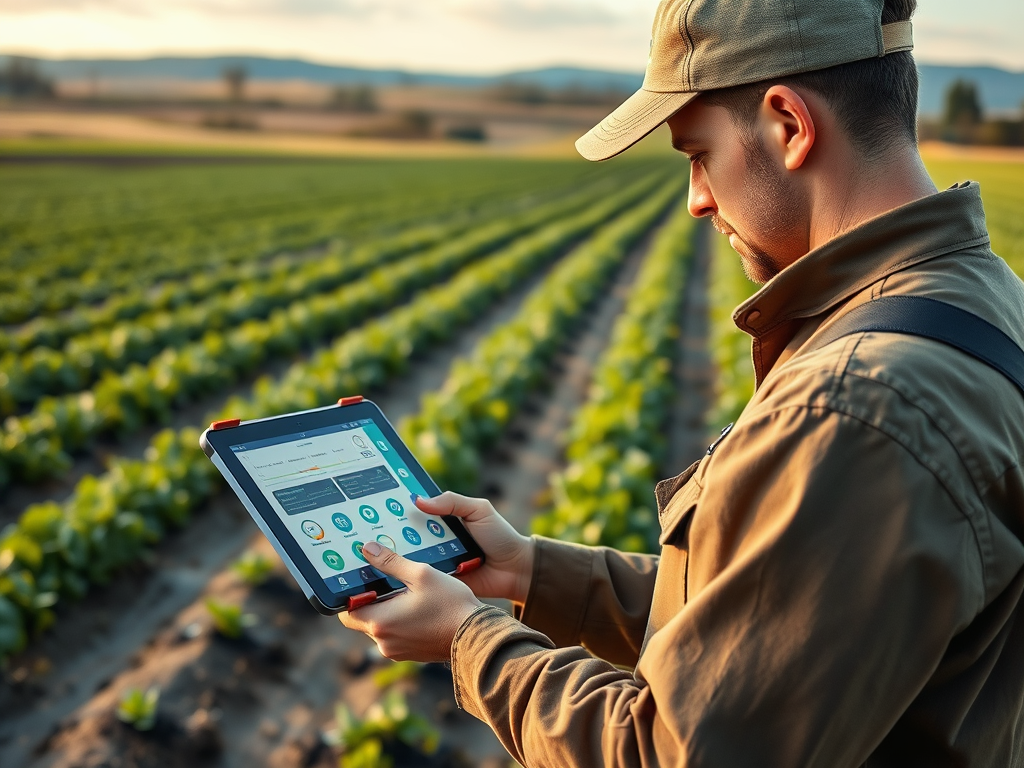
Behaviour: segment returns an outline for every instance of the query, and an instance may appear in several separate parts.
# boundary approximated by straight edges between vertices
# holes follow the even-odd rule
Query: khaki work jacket
[[[980,315],[1024,345],[1024,285],[989,248],[979,186],[971,182],[894,210],[826,244],[790,266],[736,311],[736,324],[752,335],[758,390],[732,431],[709,455],[658,488],[662,551],[659,558],[538,540],[533,584],[518,620],[490,607],[469,617],[454,641],[452,661],[458,702],[492,727],[514,758],[531,767],[662,766],[779,767],[798,766],[1023,766],[1024,753],[1024,397],[1004,376],[951,347],[917,337],[860,333],[814,351],[808,340],[853,307],[883,295],[929,296]]]

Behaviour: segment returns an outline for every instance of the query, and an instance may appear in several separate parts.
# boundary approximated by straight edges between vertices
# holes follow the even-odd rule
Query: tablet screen
[[[361,552],[365,542],[376,541],[412,560],[428,563],[451,559],[468,551],[442,519],[426,515],[413,505],[410,494],[429,495],[374,422],[368,418],[356,421],[229,447],[332,592],[339,593],[382,578],[381,573],[368,565]]]

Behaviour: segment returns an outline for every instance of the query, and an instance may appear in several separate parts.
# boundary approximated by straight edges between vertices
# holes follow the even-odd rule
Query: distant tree
[[[222,75],[228,90],[229,99],[233,102],[241,102],[244,97],[244,91],[246,82],[248,75],[244,66],[240,65],[232,65],[224,69]]]
[[[493,97],[500,101],[534,105],[546,104],[550,99],[550,95],[544,87],[538,83],[506,80],[497,84],[493,90]]]
[[[971,141],[976,129],[983,121],[983,113],[977,88],[973,82],[964,80],[957,80],[951,84],[946,93],[943,121],[946,137],[956,141],[965,142]]]
[[[430,113],[420,110],[410,110],[402,113],[399,117],[399,138],[428,138],[432,135],[434,122],[433,117]]]
[[[375,91],[369,85],[359,85],[351,87],[339,85],[333,89],[330,105],[332,108],[344,111],[364,113],[376,112],[378,108]]]
[[[5,66],[0,72],[0,93],[6,93],[15,98],[32,97],[51,97],[55,95],[53,82],[40,73],[34,60],[17,56],[9,56]]]
[[[486,142],[487,138],[486,128],[482,125],[477,123],[467,123],[450,126],[444,134],[449,139],[457,141],[480,143]]]

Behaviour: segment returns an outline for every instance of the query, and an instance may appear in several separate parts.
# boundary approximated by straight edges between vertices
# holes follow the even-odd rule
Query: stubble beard
[[[743,206],[748,215],[746,230],[752,234],[746,240],[738,234],[737,229],[716,213],[712,217],[712,224],[719,233],[735,235],[733,246],[739,255],[745,275],[754,283],[764,285],[781,272],[786,263],[757,244],[791,239],[797,227],[803,195],[800,188],[775,165],[759,137],[745,133],[742,140],[749,177],[746,186],[748,193]]]

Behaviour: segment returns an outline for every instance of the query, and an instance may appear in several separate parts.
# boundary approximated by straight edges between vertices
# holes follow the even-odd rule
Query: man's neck
[[[854,157],[840,164],[839,173],[833,173],[815,198],[821,203],[815,206],[810,229],[810,249],[813,250],[868,221],[900,207],[936,193],[937,189],[932,181],[916,148],[910,146],[904,151],[887,154],[885,158],[868,164]]]

